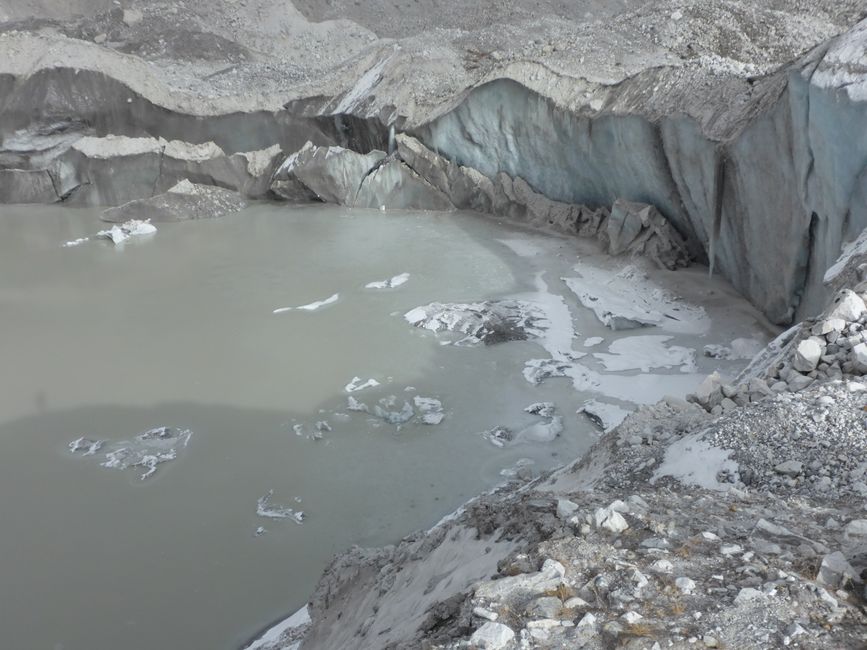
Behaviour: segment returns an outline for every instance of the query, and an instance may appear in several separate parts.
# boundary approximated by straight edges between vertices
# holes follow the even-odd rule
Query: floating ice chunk
[[[336,293],[331,296],[323,300],[296,307],[284,307],[273,310],[272,314],[279,314],[294,310],[309,311],[315,311],[323,307],[337,302],[339,298],[339,293]]]
[[[443,410],[443,406],[440,400],[418,396],[414,396],[413,400],[415,407],[419,410],[421,422],[428,425],[436,425],[441,423],[445,416]]]
[[[369,412],[369,409],[367,405],[359,401],[350,395],[347,399],[347,410],[357,412]]]
[[[257,538],[258,537],[266,533],[267,529],[261,526],[258,526],[254,534]]]
[[[74,247],[82,244],[90,240],[90,237],[83,237],[77,239],[65,242],[61,247]]]
[[[603,429],[606,433],[620,425],[630,412],[614,404],[598,401],[594,399],[584,403],[577,413],[582,413]]]
[[[110,239],[115,245],[120,244],[132,237],[154,234],[157,230],[148,220],[139,220],[133,219],[119,225],[115,225],[110,229],[97,232],[95,237]]]
[[[69,448],[71,452],[76,453],[81,452],[81,456],[87,456],[94,455],[103,445],[105,441],[101,440],[94,440],[81,437],[69,444]]]
[[[414,409],[406,400],[400,410],[388,410],[396,407],[396,399],[393,395],[379,400],[378,404],[374,406],[373,413],[388,423],[399,426],[411,420],[415,415]]]
[[[531,414],[538,415],[544,418],[552,418],[555,414],[555,405],[551,402],[536,402],[524,408],[524,411]]]
[[[133,467],[143,468],[146,470],[141,476],[142,481],[155,474],[158,464],[176,459],[179,448],[186,447],[192,434],[192,431],[166,427],[158,427],[139,434],[131,440],[112,443],[107,447],[103,462],[99,463],[103,467],[122,470]],[[95,455],[106,442],[80,438],[69,444],[70,451],[85,456]]]
[[[705,333],[711,324],[704,309],[684,302],[660,287],[634,266],[630,266],[615,275],[606,270],[589,267],[575,267],[582,277],[562,279],[584,306],[592,310],[602,323],[613,330],[633,329],[650,326],[658,326],[670,331],[685,333]]]
[[[499,473],[502,477],[513,478],[518,477],[521,473],[521,471],[536,464],[535,460],[528,458],[521,458],[511,467],[502,469]]]
[[[350,393],[373,387],[379,386],[380,382],[372,378],[369,379],[363,382],[360,377],[355,376],[345,387],[345,391]]]
[[[399,287],[407,282],[410,277],[410,273],[402,273],[387,280],[372,282],[365,285],[365,288],[372,289],[387,289]]]
[[[556,377],[566,377],[571,379],[576,390],[589,390],[599,385],[598,375],[577,362],[566,359],[531,359],[526,362],[523,371],[524,378],[531,384],[538,384],[549,378]]]
[[[257,501],[257,514],[262,517],[274,519],[290,519],[301,525],[305,516],[303,511],[295,511],[294,509],[284,506],[276,506],[271,504],[271,500],[275,491],[272,489]]]
[[[316,422],[315,427],[317,431],[322,433],[327,432],[331,432],[332,428],[327,421],[322,420]]]
[[[602,337],[588,337],[584,342],[584,347],[592,347],[602,343],[605,339]]]
[[[502,448],[513,439],[514,435],[509,429],[503,426],[498,426],[481,433],[480,435],[485,439],[498,448]]]
[[[696,370],[694,350],[679,346],[665,346],[666,341],[672,340],[672,336],[652,335],[626,337],[615,341],[608,348],[610,353],[594,353],[593,356],[600,361],[608,371],[640,370],[646,372],[653,368],[666,368],[681,367],[682,372],[692,372]]]

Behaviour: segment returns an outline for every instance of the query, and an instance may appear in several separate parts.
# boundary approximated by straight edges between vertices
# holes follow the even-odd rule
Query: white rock
[[[500,650],[507,647],[515,636],[514,631],[507,626],[500,623],[492,622],[488,622],[474,632],[470,639],[471,647],[487,650]]]
[[[595,616],[591,613],[586,613],[582,619],[578,623],[576,627],[581,628],[586,628],[595,626],[597,620]]]
[[[597,528],[603,528],[617,534],[629,528],[629,526],[627,522],[620,513],[610,508],[598,508],[594,514],[594,521]]]
[[[669,574],[673,572],[673,565],[669,560],[661,559],[657,560],[650,565],[650,570],[658,573],[662,573]]]
[[[485,619],[489,621],[496,621],[499,615],[496,613],[481,607],[475,607],[473,610],[473,614],[478,617]]]
[[[691,579],[687,577],[678,577],[675,581],[675,585],[683,594],[688,595],[693,593],[697,584]]]
[[[636,623],[642,619],[643,619],[643,616],[637,613],[638,612],[629,611],[624,614],[621,617],[626,623],[631,625]]]
[[[833,332],[842,332],[846,326],[846,321],[840,318],[829,318],[821,321],[814,325],[811,332],[815,335],[824,336]]]
[[[841,292],[835,302],[835,305],[828,315],[828,318],[838,318],[850,322],[857,321],[867,309],[863,300],[853,291],[846,289]]]
[[[824,350],[823,346],[819,344],[818,340],[814,338],[809,338],[799,343],[795,352],[793,363],[796,370],[804,373],[808,373],[814,370],[818,364],[820,360]]]
[[[133,26],[137,24],[143,20],[143,15],[140,10],[132,9],[125,9],[123,13],[122,21],[128,26]]]

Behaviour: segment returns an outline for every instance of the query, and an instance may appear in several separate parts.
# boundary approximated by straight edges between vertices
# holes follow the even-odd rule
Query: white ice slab
[[[661,335],[642,335],[621,338],[613,342],[608,349],[610,353],[594,353],[593,357],[600,361],[607,371],[616,371],[639,370],[646,373],[655,368],[671,368],[680,367],[682,372],[696,372],[695,353],[693,349],[680,346],[669,346],[665,344],[674,337]]]
[[[350,393],[360,391],[369,388],[375,387],[380,385],[380,382],[373,378],[368,379],[364,382],[360,377],[356,376],[345,386],[344,390]]]
[[[401,286],[409,280],[410,274],[405,272],[395,276],[387,280],[371,282],[365,285],[365,288],[370,289],[389,289]]]
[[[307,311],[315,311],[323,307],[334,303],[339,300],[339,293],[336,293],[331,296],[323,300],[296,307],[284,307],[273,310],[274,315],[294,310]]]
[[[272,489],[257,501],[257,514],[262,517],[273,519],[290,519],[296,523],[301,524],[305,516],[303,511],[297,511],[289,507],[272,505],[271,500],[275,491]]]

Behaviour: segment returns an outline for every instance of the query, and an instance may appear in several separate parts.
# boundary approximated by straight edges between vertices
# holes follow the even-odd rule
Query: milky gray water
[[[0,631],[3,647],[71,650],[235,649],[264,625],[302,606],[331,555],[353,544],[380,545],[430,525],[475,494],[499,484],[521,458],[538,472],[580,455],[600,432],[575,410],[592,394],[576,392],[566,379],[531,385],[522,375],[523,362],[546,354],[530,340],[475,347],[443,346],[444,337],[409,326],[402,314],[432,301],[476,301],[538,290],[540,278],[567,302],[580,339],[614,336],[571,296],[559,278],[575,264],[593,259],[575,240],[533,235],[470,214],[399,214],[259,205],[225,219],[159,225],[157,234],[118,246],[99,240],[64,249],[60,244],[99,231],[98,210],[0,206],[0,567]],[[101,456],[72,455],[67,445],[79,437],[103,440],[109,447],[159,425],[192,430],[189,443],[144,482],[140,469],[117,470],[100,466]],[[382,384],[352,395],[368,404],[394,394],[399,404],[417,394],[441,400],[447,416],[439,426],[410,423],[401,428],[347,409],[345,386],[356,375]],[[495,448],[478,433],[497,425],[521,427],[539,420],[521,409],[539,399],[555,402],[566,428],[554,442]],[[725,313],[709,331],[678,342],[695,347],[761,331],[753,312],[720,284],[703,293],[711,311]],[[700,358],[698,369],[660,370],[653,391],[682,393],[721,363]],[[257,500],[272,489],[273,503],[306,513],[302,524],[257,516]],[[410,281],[396,289],[375,291],[363,285],[408,272]],[[322,300],[336,293],[339,300],[316,311],[272,311]],[[314,438],[315,422],[323,420],[332,428]],[[680,275],[700,286],[698,270]],[[514,241],[535,242],[529,253]]]

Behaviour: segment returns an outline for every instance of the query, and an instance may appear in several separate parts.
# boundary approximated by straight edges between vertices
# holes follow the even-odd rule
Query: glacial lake
[[[629,259],[610,260],[587,241],[532,232],[470,213],[401,213],[258,204],[228,218],[157,225],[158,232],[117,245],[96,238],[68,248],[62,245],[105,228],[96,209],[0,206],[0,360],[0,621],[5,647],[62,650],[237,649],[269,623],[303,606],[332,555],[352,545],[383,545],[433,524],[470,498],[507,480],[519,466],[536,474],[579,457],[602,433],[578,408],[591,398],[628,410],[668,394],[682,396],[714,370],[734,375],[747,361],[705,357],[701,348],[743,337],[766,341],[770,333],[752,308],[700,268],[652,274],[652,279],[705,311],[700,326],[612,331],[564,283],[585,268],[596,283],[630,265]],[[525,378],[526,362],[552,356],[538,340],[518,340],[489,345],[451,345],[460,337],[413,327],[403,315],[430,302],[470,303],[516,297],[550,306],[567,315],[550,328],[572,340],[575,360],[592,378],[583,388],[568,378],[550,378],[535,385]],[[131,448],[137,435],[163,425],[192,433],[143,481],[147,467],[114,468],[105,454]],[[523,408],[540,401],[553,402],[564,429],[553,441],[494,444],[481,433],[501,425],[515,432],[544,422]],[[439,424],[424,424],[414,403],[416,396],[441,401],[444,418]],[[405,401],[417,414],[399,426],[376,415],[376,406],[399,412]],[[93,454],[73,453],[69,445],[81,437],[103,445]],[[409,273],[402,285],[378,290],[365,285]],[[653,361],[660,347],[677,346],[665,368]],[[256,511],[303,513],[303,520],[262,516]],[[354,377],[379,384],[347,393]],[[616,340],[652,335],[672,339],[638,339],[609,351]],[[366,406],[369,413],[347,410],[349,396]]]

